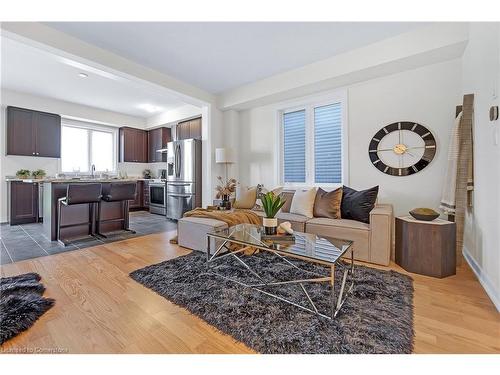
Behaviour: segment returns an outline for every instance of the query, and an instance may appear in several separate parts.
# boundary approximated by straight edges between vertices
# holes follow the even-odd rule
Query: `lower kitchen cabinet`
[[[137,181],[136,184],[136,197],[134,200],[130,200],[129,203],[129,209],[133,209],[135,210],[142,209],[143,207],[143,181]]]
[[[38,183],[27,183],[20,181],[10,181],[10,224],[15,225],[20,224],[33,223],[38,221]]]

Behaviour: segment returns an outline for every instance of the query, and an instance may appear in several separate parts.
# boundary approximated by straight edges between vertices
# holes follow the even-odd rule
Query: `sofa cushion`
[[[321,217],[335,219],[340,219],[341,217],[342,188],[338,188],[332,191],[328,192],[322,189],[323,188],[318,188],[315,199],[313,213],[315,217]]]
[[[370,227],[368,224],[353,220],[343,219],[315,218],[307,221],[305,228],[306,233],[311,233],[323,236],[349,240],[353,241],[354,256],[355,260],[366,261],[370,260],[369,246],[370,240]],[[350,250],[346,256],[350,256]]]
[[[356,229],[363,230],[370,230],[369,224],[363,223],[355,220],[345,219],[318,218],[308,219],[307,224],[312,224],[328,226],[335,227],[339,227]]]
[[[288,221],[290,222],[294,231],[305,232],[305,225],[306,221],[310,218],[308,218],[302,215],[295,214],[289,213],[280,212],[276,215],[276,219],[277,217],[279,223],[285,222]]]
[[[314,203],[316,195],[316,190],[318,190],[314,187],[305,191],[297,190],[294,195],[292,201],[290,209],[290,213],[302,215],[311,218],[313,217],[313,211]]]
[[[341,217],[344,219],[350,219],[360,221],[365,223],[369,223],[370,215],[371,210],[374,208],[378,193],[379,188],[378,186],[362,191],[357,191],[349,187],[343,186],[343,191],[341,207]]]

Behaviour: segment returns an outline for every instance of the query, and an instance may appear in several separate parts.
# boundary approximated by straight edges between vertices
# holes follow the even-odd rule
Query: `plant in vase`
[[[236,186],[237,182],[236,179],[232,178],[224,182],[221,176],[218,176],[219,185],[216,186],[216,199],[222,199],[222,206],[226,209],[231,209],[230,197],[236,190]]]
[[[262,207],[267,217],[263,218],[263,225],[265,229],[265,235],[275,235],[277,232],[277,220],[275,217],[278,212],[281,208],[286,202],[280,195],[276,195],[271,191],[261,195]]]
[[[42,169],[39,169],[32,172],[32,176],[36,179],[41,179],[45,177],[46,176],[46,172]]]
[[[30,170],[25,169],[21,169],[16,172],[16,177],[21,178],[19,179],[24,179],[29,178],[30,174],[31,174]]]

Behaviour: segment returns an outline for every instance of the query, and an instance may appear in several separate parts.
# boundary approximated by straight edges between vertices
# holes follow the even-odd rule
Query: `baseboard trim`
[[[475,274],[483,288],[495,306],[498,312],[500,312],[500,295],[488,277],[483,273],[482,269],[478,263],[474,259],[470,254],[470,253],[464,246],[462,253],[465,259]]]

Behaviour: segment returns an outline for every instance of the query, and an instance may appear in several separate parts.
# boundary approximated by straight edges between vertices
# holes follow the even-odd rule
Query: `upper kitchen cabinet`
[[[193,119],[189,121],[189,124],[190,134],[189,138],[197,139],[201,139],[202,135],[202,129],[201,122],[202,124],[201,118],[196,118],[198,119]]]
[[[156,152],[160,149],[163,149],[167,147],[167,143],[171,141],[171,129],[166,127],[160,127],[162,128],[155,129],[148,131],[148,162],[167,162],[167,153]]]
[[[144,130],[126,127],[119,128],[119,162],[133,162],[148,163],[148,136],[147,131]]]
[[[181,122],[177,124],[176,130],[177,138],[178,140],[187,139],[201,139],[202,135],[202,123],[201,118],[197,118],[190,120]]]
[[[46,157],[60,158],[61,152],[61,119],[60,115],[9,106],[7,109],[7,155],[16,155]]]

